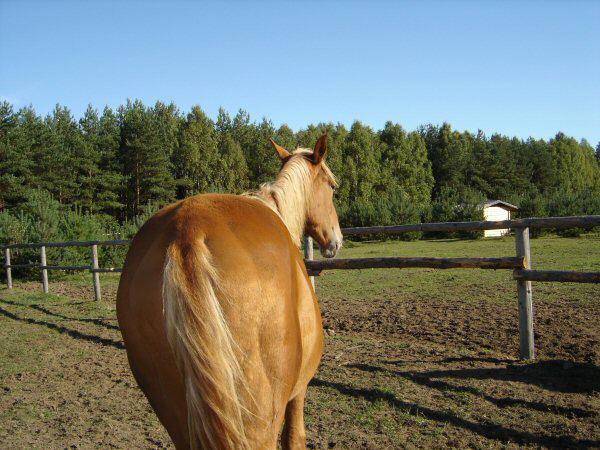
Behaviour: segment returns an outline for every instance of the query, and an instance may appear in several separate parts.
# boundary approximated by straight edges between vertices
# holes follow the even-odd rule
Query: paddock
[[[426,448],[434,446],[515,447],[592,447],[600,445],[599,391],[600,339],[598,288],[597,284],[533,283],[536,362],[519,362],[517,290],[510,271],[418,268],[323,271],[316,284],[327,331],[325,358],[309,390],[306,409],[309,447],[314,448],[397,448],[404,445]],[[90,274],[65,275],[49,271],[50,294],[43,294],[40,282],[14,280],[12,290],[0,290],[0,380],[3,390],[0,400],[0,440],[8,447],[64,447],[169,448],[169,440],[131,377],[114,315],[114,299],[118,274],[102,274],[102,301],[94,301]],[[514,238],[494,240],[461,241],[453,240],[405,242],[395,241],[348,244],[341,255],[345,258],[379,258],[396,253],[411,257],[497,257],[515,252]],[[580,238],[545,237],[530,241],[535,266],[550,270],[588,271],[600,269],[600,241],[597,235],[585,235]]]
[[[600,271],[593,272],[556,270],[532,270],[530,243],[530,228],[545,229],[593,228],[600,226],[600,216],[570,216],[564,217],[529,218],[513,220],[489,221],[424,223],[402,225],[346,228],[342,230],[345,236],[395,235],[412,232],[438,232],[503,230],[513,229],[515,234],[516,256],[488,257],[422,257],[388,256],[377,258],[358,258],[350,259],[314,260],[313,243],[310,237],[304,236],[303,248],[305,264],[314,288],[316,276],[324,270],[343,270],[377,268],[408,268],[412,267],[444,269],[458,268],[501,269],[512,269],[514,278],[517,282],[519,317],[518,322],[520,341],[520,357],[524,360],[531,360],[535,358],[535,342],[533,324],[533,308],[532,281],[553,282],[600,283]],[[119,267],[99,268],[98,246],[129,245],[130,240],[109,240],[100,241],[15,243],[2,246],[4,257],[4,265],[7,289],[12,289],[12,269],[36,267],[40,270],[43,293],[49,293],[48,270],[81,271],[88,271],[92,274],[95,300],[99,301],[101,297],[100,273],[123,272]],[[60,266],[47,264],[46,247],[64,248],[69,247],[91,247],[91,261],[89,265]],[[39,249],[39,263],[11,264],[11,249],[28,249]]]

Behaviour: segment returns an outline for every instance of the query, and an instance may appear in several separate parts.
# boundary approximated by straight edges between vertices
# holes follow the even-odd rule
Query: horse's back
[[[317,366],[311,361],[320,359],[318,328],[318,307],[307,284],[301,258],[283,223],[274,212],[257,199],[238,196],[210,194],[192,197],[164,208],[146,223],[133,240],[126,260],[118,294],[117,310],[133,373],[178,447],[188,446],[184,384],[166,337],[162,296],[163,270],[168,249],[175,245],[183,256],[183,266],[189,277],[194,277],[194,267],[188,255],[200,246],[206,251],[218,275],[217,292],[223,314],[238,348],[241,368],[248,376],[253,399],[245,398],[246,403],[255,405],[252,412],[263,415],[270,421],[263,425],[268,428],[283,420],[283,409],[303,375],[302,370],[307,364]],[[302,331],[308,327],[312,334],[307,338]],[[316,346],[313,350],[307,354],[306,346]]]

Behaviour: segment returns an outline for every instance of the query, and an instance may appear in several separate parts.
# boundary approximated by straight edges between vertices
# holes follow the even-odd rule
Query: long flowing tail
[[[212,263],[210,252],[202,240],[192,245],[180,246],[174,242],[168,249],[164,270],[163,289],[163,304],[168,340],[176,356],[178,367],[184,378],[191,449],[249,449],[242,418],[246,411],[239,394],[245,385],[244,378],[234,351],[235,345],[216,293],[219,285],[218,273]]]

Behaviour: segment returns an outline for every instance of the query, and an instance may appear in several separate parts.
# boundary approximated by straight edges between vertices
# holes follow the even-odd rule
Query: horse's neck
[[[302,235],[303,235],[307,217],[306,199],[302,196],[298,195],[300,192],[304,193],[305,189],[300,190],[284,179],[278,178],[277,180],[262,187],[255,195],[259,198],[278,214],[286,226],[294,243],[300,248]]]

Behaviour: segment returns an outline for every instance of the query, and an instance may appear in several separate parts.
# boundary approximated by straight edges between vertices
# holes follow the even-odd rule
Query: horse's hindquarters
[[[303,275],[300,256],[283,225],[271,211],[254,200],[230,196],[198,196],[167,208],[151,219],[136,236],[129,251],[118,293],[118,316],[134,376],[178,448],[189,447],[185,385],[167,338],[163,311],[162,284],[165,256],[169,247],[176,246],[182,253],[181,267],[192,286],[206,268],[194,266],[187,259],[203,244],[217,276],[211,283],[223,315],[235,343],[234,348],[247,388],[237,390],[241,403],[251,414],[244,414],[244,424],[250,448],[266,448],[274,446],[284,416],[285,406],[296,389],[312,377],[321,354],[322,332],[318,310]],[[208,300],[191,292],[186,301],[203,302]]]
[[[125,342],[128,359],[134,377],[178,449],[189,447],[185,401],[185,392],[182,379],[178,371],[166,337],[162,307],[162,279],[165,251],[168,241],[165,237],[169,220],[173,211],[151,219],[135,237],[128,253],[121,278],[117,298],[117,314],[120,328]]]

